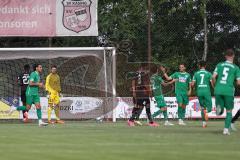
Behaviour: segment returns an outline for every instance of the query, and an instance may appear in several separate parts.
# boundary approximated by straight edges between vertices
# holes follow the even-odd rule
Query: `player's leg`
[[[157,101],[157,106],[159,109],[158,111],[154,113],[152,117],[154,118],[160,114],[162,113],[164,117],[165,122],[164,124],[165,126],[174,125],[168,121],[167,107],[165,106],[167,106],[164,99],[164,96],[157,96],[156,98],[155,96],[156,103]]]
[[[45,126],[49,124],[42,121],[42,114],[40,102],[40,97],[38,95],[34,95],[33,98],[33,102],[35,105],[38,119],[39,123],[39,126]]]
[[[53,108],[53,101],[51,93],[48,99],[48,122],[49,124],[53,124],[55,122],[51,121],[51,116]]]
[[[176,96],[176,97],[178,105],[178,117],[179,121],[178,124],[181,125],[186,125],[183,120],[184,118],[185,113],[184,110],[184,106],[183,101],[184,103],[183,96],[179,94],[177,95]]]
[[[159,126],[155,121],[154,123],[152,116],[150,106],[150,99],[149,98],[145,98],[143,104],[145,105],[147,117],[149,121],[149,126],[155,127]]]
[[[64,124],[64,121],[62,120],[60,120],[60,98],[58,94],[53,97],[53,102],[55,106],[54,107],[55,114],[56,118],[56,123],[60,124]]]
[[[240,117],[240,108],[232,119],[231,122],[231,128],[233,131],[237,131],[237,127],[236,129],[235,124],[236,120]]]
[[[134,98],[133,99],[134,106],[132,110],[132,114],[128,121],[128,125],[130,126],[134,126],[134,121],[136,118],[136,116],[137,118],[140,110],[139,103],[139,101],[142,99]]]
[[[224,129],[223,134],[228,135],[230,134],[229,130],[230,128],[232,117],[232,110],[234,107],[234,97],[232,96],[224,96],[224,99],[226,111],[226,115]]]
[[[182,113],[183,121],[185,119],[186,109],[186,107],[189,103],[189,98],[187,94],[183,94],[182,97],[183,101],[182,106]]]
[[[222,115],[224,111],[224,105],[225,105],[224,101],[224,97],[221,95],[215,95],[215,99],[216,109],[216,114],[218,115]]]
[[[206,122],[207,120],[206,112],[205,97],[203,96],[198,96],[199,103],[201,107],[201,111],[202,123],[202,127],[205,128],[206,128],[207,124]]]
[[[161,96],[158,96],[154,97],[154,98],[156,102],[156,107],[159,109],[157,111],[153,113],[152,117],[155,118],[162,113],[160,105],[161,107],[162,103],[162,99]]]
[[[10,116],[14,111],[18,110],[16,111],[30,110],[31,109],[31,105],[33,101],[33,96],[29,95],[26,95],[26,103],[27,105],[26,106],[22,105],[24,106],[20,106],[14,107],[16,106],[11,106],[11,107],[8,113]]]
[[[26,94],[24,90],[22,93],[21,91],[21,99],[23,106],[24,106],[28,105],[26,103]],[[23,115],[23,122],[26,123],[28,122],[28,110],[24,110],[22,111]]]
[[[177,93],[176,98],[178,105],[178,112],[177,110],[178,115],[178,119],[181,120],[182,118],[182,106],[183,100],[181,96],[181,95],[178,94]]]

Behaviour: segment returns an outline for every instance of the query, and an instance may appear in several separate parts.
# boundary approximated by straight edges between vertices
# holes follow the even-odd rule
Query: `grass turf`
[[[221,160],[230,159],[234,160],[240,158],[240,132],[234,132],[229,136],[222,135],[223,121],[217,121],[209,122],[209,126],[205,129],[201,128],[201,121],[189,121],[187,126],[178,126],[178,125],[166,127],[162,125],[156,128],[152,128],[147,126],[135,127],[131,128],[127,126],[125,122],[111,123],[77,122],[68,122],[64,125],[58,125],[39,128],[36,123],[30,124],[0,123],[0,159],[5,160],[86,160],[148,160],[161,159],[166,160],[170,159],[175,160],[187,159],[200,160]]]

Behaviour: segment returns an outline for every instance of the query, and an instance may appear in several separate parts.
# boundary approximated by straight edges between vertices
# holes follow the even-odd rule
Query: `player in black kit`
[[[26,106],[26,91],[29,83],[30,69],[30,65],[26,64],[25,66],[24,64],[24,72],[18,76],[18,84],[20,85],[21,89],[21,100],[23,105]],[[24,110],[23,113],[23,122],[26,122],[24,123],[28,122],[28,110]]]
[[[140,65],[140,67],[132,81],[132,91],[133,95],[134,107],[132,111],[132,115],[128,121],[128,125],[130,126],[134,126],[135,124],[142,125],[138,120],[143,108],[145,107],[148,120],[149,120],[149,126],[157,127],[159,125],[155,122],[153,122],[150,109],[150,97],[152,97],[151,92],[150,80],[150,76],[151,76],[148,68],[148,64],[144,63]]]

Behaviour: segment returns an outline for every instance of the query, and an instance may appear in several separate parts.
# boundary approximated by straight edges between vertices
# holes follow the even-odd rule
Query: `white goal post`
[[[2,78],[0,78],[0,83],[3,83],[0,87],[0,97],[6,101],[12,102],[11,100],[15,97],[19,97],[19,86],[14,81],[15,77],[22,71],[25,64],[31,64],[38,63],[43,65],[44,71],[41,78],[44,80],[49,71],[51,65],[57,65],[61,80],[62,90],[64,97],[70,97],[68,100],[79,105],[77,107],[71,104],[72,108],[66,114],[63,107],[62,115],[67,119],[88,119],[102,117],[111,119],[114,123],[116,120],[115,114],[116,86],[116,49],[113,47],[67,47],[57,48],[53,47],[51,48],[0,48],[0,70]],[[92,99],[94,102],[95,107],[91,108]],[[40,93],[43,98],[45,93]],[[86,112],[83,112],[85,108]]]

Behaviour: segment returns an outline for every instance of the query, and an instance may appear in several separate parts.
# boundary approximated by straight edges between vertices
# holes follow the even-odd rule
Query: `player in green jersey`
[[[158,67],[155,65],[150,69],[152,69],[152,73],[154,73],[151,77],[150,79],[152,92],[157,105],[157,109],[158,108],[160,109],[151,116],[154,118],[162,113],[163,113],[165,122],[164,125],[167,126],[172,126],[173,124],[168,121],[167,106],[165,102],[164,97],[162,91],[162,86],[160,85],[167,86],[168,84],[164,82],[161,76],[160,76]]]
[[[206,71],[206,62],[204,61],[200,61],[199,64],[199,68],[200,70],[196,72],[195,73],[193,77],[192,83],[192,87],[196,86],[194,87],[196,88],[196,92],[201,108],[202,124],[203,129],[204,128],[208,126],[207,125],[206,121],[208,121],[208,113],[212,111],[212,105],[211,88],[211,84],[213,87],[212,80],[212,75],[210,72]]]
[[[183,120],[184,120],[185,116],[186,109],[186,105],[188,105],[189,101],[189,97],[188,97],[191,93],[191,78],[190,74],[186,72],[186,70],[185,64],[183,64],[183,63],[179,65],[179,72],[176,72],[170,76],[167,75],[165,67],[161,67],[162,72],[164,73],[164,77],[171,82],[168,84],[175,83],[175,93],[178,105],[178,111],[179,125],[186,125]]]
[[[41,82],[40,81],[40,74],[42,71],[42,65],[38,64],[34,66],[34,72],[30,73],[29,84],[26,91],[26,106],[22,106],[16,107],[12,106],[10,112],[9,110],[9,114],[13,113],[13,111],[18,110],[18,111],[25,110],[29,110],[31,109],[31,105],[34,104],[36,108],[38,120],[39,120],[39,126],[46,126],[48,123],[43,122],[42,119],[41,105],[40,104],[39,88],[44,88],[44,84]]]
[[[221,115],[223,112],[225,107],[226,111],[225,126],[223,132],[224,135],[230,135],[229,129],[230,127],[232,116],[232,110],[234,107],[234,95],[235,89],[234,84],[236,79],[237,80],[237,84],[240,85],[240,74],[239,67],[234,64],[233,65],[235,55],[233,50],[231,49],[230,49],[226,51],[225,55],[226,61],[218,64],[217,65],[214,71],[213,76],[214,91],[216,102],[216,111],[217,115]]]

